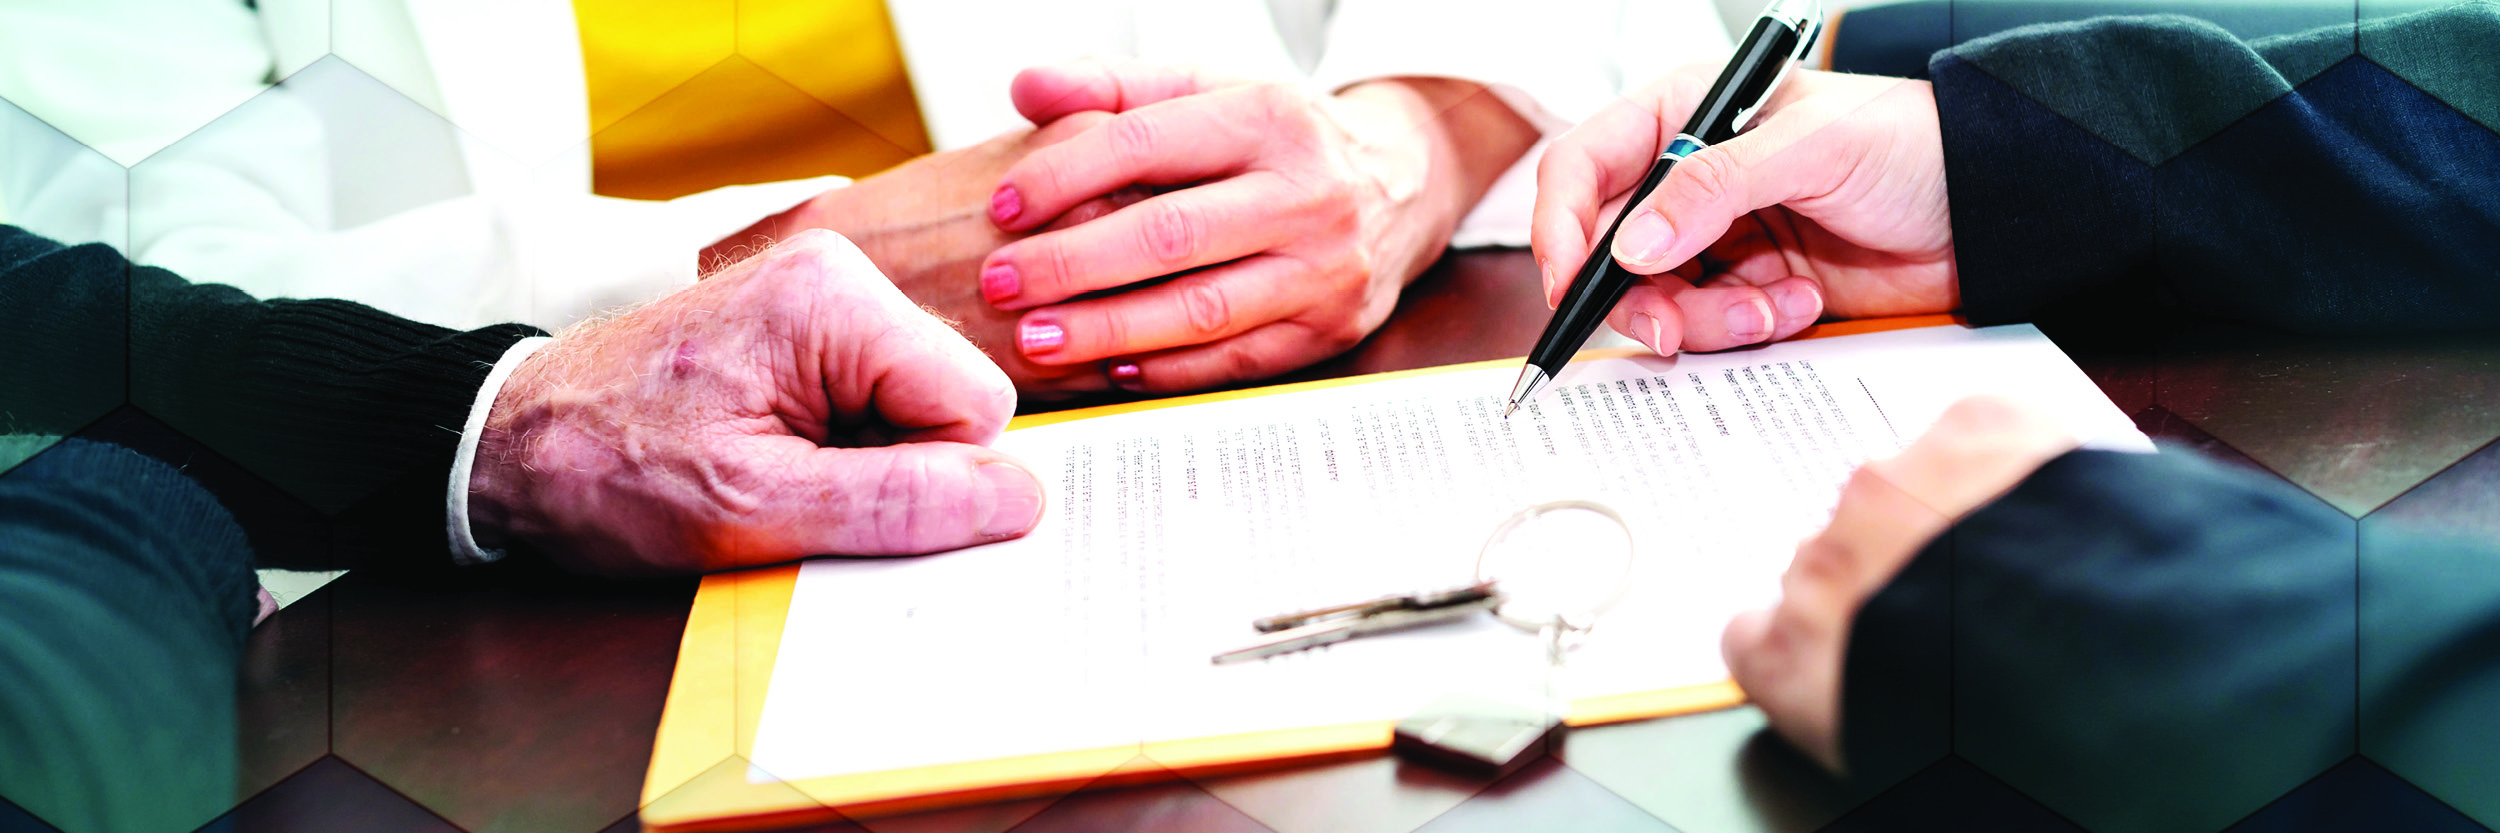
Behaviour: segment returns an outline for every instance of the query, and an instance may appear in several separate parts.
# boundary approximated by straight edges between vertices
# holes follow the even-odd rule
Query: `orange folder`
[[[889,771],[786,781],[750,782],[748,764],[799,570],[796,564],[711,575],[703,580],[694,599],[643,791],[641,817],[647,828],[665,833],[754,830],[1058,794],[1177,777],[1214,775],[1374,753],[1390,748],[1393,721],[1276,730],[1182,741],[1162,741]],[[1574,701],[1567,722],[1573,726],[1595,725],[1729,708],[1744,703],[1744,694],[1729,680],[1716,683]],[[1427,374],[1518,365],[1521,359],[1507,359],[1121,404],[1016,418],[1008,430],[1121,413],[1348,385]],[[1935,315],[1817,325],[1798,337],[1823,337],[1958,323],[1956,316]],[[1582,352],[1581,360],[1647,354],[1632,348]]]

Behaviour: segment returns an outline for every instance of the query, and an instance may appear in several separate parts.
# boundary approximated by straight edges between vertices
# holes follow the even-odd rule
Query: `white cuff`
[[[498,360],[480,387],[464,426],[447,485],[446,518],[453,559],[460,564],[477,564],[498,560],[506,554],[501,550],[487,550],[480,547],[471,531],[469,505],[469,487],[478,445],[492,406],[502,386],[511,374],[523,361],[553,340],[549,337],[532,337],[516,342]]]

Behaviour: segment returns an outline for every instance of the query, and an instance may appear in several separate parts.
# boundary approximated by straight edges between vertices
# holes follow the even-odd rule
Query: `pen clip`
[[[1776,93],[1800,61],[1804,59],[1814,46],[1824,25],[1823,8],[1821,0],[1773,0],[1762,14],[1763,18],[1789,27],[1796,37],[1793,45],[1769,84],[1764,87],[1757,99],[1739,109],[1731,124],[1731,130],[1741,131],[1747,127]]]

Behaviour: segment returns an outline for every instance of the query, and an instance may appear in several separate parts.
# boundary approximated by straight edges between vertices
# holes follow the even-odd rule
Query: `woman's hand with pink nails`
[[[930,154],[830,191],[725,240],[704,254],[704,264],[716,268],[728,266],[756,249],[810,228],[829,229],[849,238],[910,298],[953,324],[1005,371],[1021,395],[1035,399],[1103,391],[1114,387],[1101,368],[1081,365],[1043,364],[1027,360],[1018,342],[1019,313],[998,309],[987,302],[979,265],[994,249],[1025,236],[1080,224],[1145,198],[1141,189],[1124,189],[1080,205],[1053,222],[1024,234],[1001,231],[989,218],[996,183],[1014,163],[1038,148],[1073,136],[1110,115],[1090,111],[1061,119],[1043,128],[1015,130],[970,147]]]
[[[1796,70],[1747,132],[1681,160],[1644,203],[1630,208],[1607,255],[1649,279],[1633,287],[1608,319],[1614,328],[1660,352],[1726,349],[1790,337],[1825,316],[1849,318],[1947,312],[1960,307],[1939,129],[1931,85],[1918,81]],[[1558,298],[1651,163],[1677,134],[1716,76],[1717,65],[1695,65],[1679,70],[1558,138],[1541,158],[1531,239],[1547,284],[1549,303]]]
[[[1475,84],[1444,79],[1393,79],[1356,85],[1333,96],[1314,95],[1286,84],[1236,82],[1176,68],[1133,62],[1082,62],[1025,71],[1013,85],[1015,104],[1035,124],[1051,125],[1094,110],[1116,113],[1063,142],[1038,149],[1010,169],[988,201],[991,220],[1012,233],[1037,229],[1099,195],[1141,186],[1162,192],[1107,216],[1006,244],[984,261],[979,285],[989,304],[1022,315],[1016,342],[1030,362],[1106,368],[1114,384],[1133,391],[1178,391],[1276,374],[1326,358],[1359,342],[1388,317],[1405,285],[1439,257],[1457,223],[1497,176],[1533,144],[1537,131]]]

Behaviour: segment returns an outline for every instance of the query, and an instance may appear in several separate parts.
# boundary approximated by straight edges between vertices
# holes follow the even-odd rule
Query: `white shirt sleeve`
[[[1404,76],[1448,77],[1480,82],[1549,139],[1668,69],[1687,62],[1722,60],[1733,47],[1712,0],[1551,0],[1534,4],[1494,0],[1339,0],[1330,16],[1325,47],[1312,79],[1324,89],[1337,89],[1369,79]],[[1541,142],[1501,176],[1453,235],[1454,248],[1525,245],[1533,201],[1535,165],[1545,145]]]
[[[481,385],[464,425],[447,485],[446,502],[446,522],[454,561],[461,564],[476,564],[498,560],[505,555],[505,551],[484,549],[477,543],[470,521],[468,495],[478,445],[490,412],[502,386],[521,363],[554,340],[548,337],[525,338],[507,349]]]

